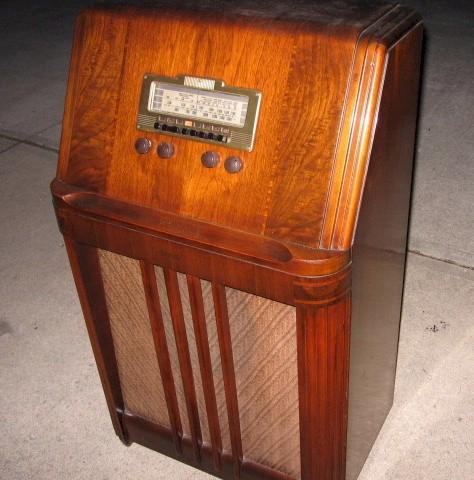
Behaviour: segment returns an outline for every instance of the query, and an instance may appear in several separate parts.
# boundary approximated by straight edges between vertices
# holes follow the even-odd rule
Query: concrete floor
[[[0,249],[0,478],[5,480],[98,479],[205,479],[210,477],[139,446],[123,447],[113,433],[66,257],[64,246],[53,216],[48,185],[54,176],[71,40],[73,17],[88,1],[37,1],[32,7],[25,2],[5,0],[0,5]],[[427,36],[411,232],[394,406],[361,475],[359,480],[469,480],[474,478],[474,377],[471,372],[474,359],[474,237],[473,233],[474,181],[473,69],[474,10],[472,1],[436,1],[408,0],[424,14]]]

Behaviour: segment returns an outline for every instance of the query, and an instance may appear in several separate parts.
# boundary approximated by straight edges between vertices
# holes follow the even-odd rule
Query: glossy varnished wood
[[[178,11],[90,11],[79,17],[77,36],[83,38],[74,51],[66,118],[70,128],[63,136],[59,178],[121,200],[236,229],[313,247],[346,247],[350,245],[373,134],[373,124],[365,119],[375,119],[386,58],[385,33],[406,29],[418,20],[409,9],[379,7],[366,12],[366,20],[335,24],[318,22],[317,8],[308,22],[293,22],[282,19],[238,17],[206,12],[193,15]],[[264,95],[256,145],[253,152],[247,153],[216,146],[212,148],[223,156],[240,155],[246,165],[239,175],[228,175],[224,168],[206,169],[199,163],[206,144],[173,138],[177,151],[176,158],[169,160],[159,159],[155,152],[157,143],[170,139],[161,133],[139,133],[131,120],[136,118],[144,73],[175,75],[186,74],[223,79],[227,84],[261,90]],[[146,135],[153,143],[152,154],[138,155],[134,148],[136,137]],[[118,98],[119,89],[128,95]],[[350,178],[352,183],[343,183],[342,178]],[[155,49],[159,37],[160,49]]]
[[[327,201],[325,216],[319,245],[323,248],[338,249],[350,248],[353,242],[366,174],[370,159],[387,64],[393,42],[412,28],[416,27],[420,20],[416,12],[396,5],[361,34],[355,51],[350,80],[346,94],[344,117],[341,126]]]
[[[334,276],[319,281],[315,286],[307,282],[295,284],[295,297],[297,301],[297,340],[299,384],[302,479],[307,480],[318,478],[337,479],[345,479],[345,465],[349,369],[348,354],[350,332],[351,278],[351,270],[347,269]]]
[[[120,83],[124,51],[126,40],[128,23],[126,19],[114,19],[106,15],[82,16],[76,23],[74,46],[72,55],[60,153],[60,161],[58,167],[58,176],[79,185],[86,185],[90,191],[104,191],[107,179],[107,170],[111,161],[116,128],[117,108],[120,95]]]
[[[238,402],[237,395],[231,335],[224,286],[217,284],[212,284],[212,291],[216,313],[216,319],[224,382],[230,432],[234,467],[234,474],[237,479],[240,475],[240,469],[243,456]]]
[[[301,2],[289,9],[288,2],[267,0],[259,7],[244,2],[223,8],[198,3],[193,10],[178,8],[96,8],[80,14],[76,25],[58,168],[52,191],[59,227],[64,235],[72,269],[115,431],[125,443],[137,442],[224,479],[271,480],[355,480],[391,404],[404,267],[418,89],[421,36],[420,17],[410,9],[394,5]],[[171,139],[164,134],[138,132],[136,124],[142,79],[148,73],[169,76],[184,74],[222,79],[229,85],[257,89],[264,95],[254,151],[248,152],[212,146],[221,156],[240,155],[245,165],[240,174],[229,175],[223,167],[203,168],[200,159],[206,144],[173,137],[177,155],[167,161],[156,156],[157,143]],[[265,317],[242,319],[228,308],[233,289],[255,309],[266,302],[279,302],[283,318],[268,323],[275,331],[265,337],[267,352],[293,331],[294,354],[276,358],[294,359],[294,382],[299,384],[291,424],[299,429],[299,442],[288,434],[287,443],[300,452],[300,468],[282,466],[264,449],[257,448],[259,429],[249,425],[249,411],[239,387],[245,368],[235,369],[246,353],[235,337],[241,327],[258,323],[257,336],[265,330]],[[123,343],[135,324],[121,311],[114,325],[113,297],[106,287],[120,283],[121,302],[140,300],[130,311],[140,317],[140,333],[133,341],[147,344],[148,374],[153,381],[136,394],[141,402],[157,397],[162,415],[140,414],[126,398],[134,384],[124,372]],[[135,140],[143,135],[152,141],[152,152],[141,156],[134,149]],[[133,269],[134,277],[131,291],[126,288],[127,276]],[[116,263],[130,266],[119,271],[109,267]],[[276,432],[278,449],[286,432]],[[127,324],[119,339],[114,329]],[[221,378],[216,377],[216,348]]]
[[[217,470],[221,470],[221,464],[222,444],[220,427],[216,401],[216,395],[213,380],[212,363],[209,348],[209,339],[207,331],[203,300],[201,283],[199,278],[189,275],[188,274],[187,278],[192,316],[197,340],[196,340],[205,399],[207,415],[212,445],[212,451],[214,463]]]
[[[204,446],[202,450],[202,458],[199,464],[194,457],[190,439],[185,438],[183,442],[183,454],[177,455],[169,431],[142,418],[127,413],[117,412],[126,429],[134,440],[141,444],[178,460],[205,471],[213,475],[218,475],[214,468],[211,450]],[[288,476],[247,460],[244,460],[240,465],[239,478],[243,480],[291,480]],[[222,457],[222,472],[220,475],[224,478],[233,479],[235,462],[230,454],[224,454]]]
[[[192,367],[182,309],[177,276],[176,272],[165,268],[164,274],[168,295],[168,299],[176,342],[181,375],[183,381],[184,393],[188,418],[190,426],[192,442],[196,459],[200,461],[200,446],[202,443],[202,439],[200,423],[198,411],[195,387],[192,370]]]
[[[349,480],[356,479],[375,439],[392,405],[395,378],[406,255],[410,197],[419,81],[422,28],[418,26],[393,46],[387,64],[386,77],[372,153],[353,250],[353,294],[350,395],[347,468]]]
[[[167,344],[164,325],[160,305],[160,301],[156,282],[156,278],[153,265],[140,260],[140,265],[152,332],[158,362],[161,376],[163,383],[173,439],[178,452],[182,452],[182,445],[181,443],[183,434],[175,386],[168,347]]]
[[[123,230],[138,231],[157,237],[221,255],[226,255],[267,266],[273,269],[291,274],[310,276],[330,274],[344,267],[351,257],[348,251],[315,250],[290,244],[256,235],[233,230],[163,212],[125,203],[54,180],[51,186],[56,208],[61,215],[78,217],[85,222],[105,223]],[[59,227],[75,228],[70,222],[61,222]],[[80,228],[75,234],[80,234]]]
[[[129,443],[120,418],[117,414],[117,409],[123,410],[124,406],[113,343],[109,317],[108,315],[102,278],[96,249],[86,245],[77,243],[66,237],[65,243],[85,320],[88,332],[105,395],[115,432],[124,443]]]

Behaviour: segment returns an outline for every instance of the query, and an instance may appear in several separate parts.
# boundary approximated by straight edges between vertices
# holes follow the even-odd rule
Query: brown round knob
[[[175,148],[174,144],[166,142],[163,142],[158,145],[158,153],[159,157],[166,159],[172,158],[174,156],[175,152]]]
[[[243,162],[241,158],[236,156],[231,156],[226,159],[224,164],[225,168],[228,173],[237,173],[241,171],[243,167]]]
[[[138,154],[148,154],[152,146],[152,142],[149,139],[145,138],[138,138],[135,143],[135,148]]]
[[[219,153],[211,151],[207,151],[202,155],[201,160],[202,164],[206,167],[208,168],[212,168],[216,167],[219,163],[220,161],[220,157]]]

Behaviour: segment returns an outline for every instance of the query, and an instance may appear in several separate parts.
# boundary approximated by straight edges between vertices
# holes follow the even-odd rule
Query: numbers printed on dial
[[[205,92],[185,87],[168,84],[161,82],[153,82],[150,96],[149,109],[154,112],[166,113],[205,120],[213,122],[243,127],[245,123],[249,99],[245,96],[230,94],[219,92]]]
[[[251,152],[253,150],[262,97],[262,92],[249,88],[226,86],[224,81],[184,75],[173,77],[145,74],[143,78],[143,82],[137,119],[137,129],[173,136],[186,137],[190,140],[221,145]]]

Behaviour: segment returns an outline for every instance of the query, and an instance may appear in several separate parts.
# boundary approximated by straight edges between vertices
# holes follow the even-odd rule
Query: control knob
[[[174,144],[166,142],[161,142],[158,146],[158,156],[165,159],[168,159],[173,157],[175,153],[175,148]]]
[[[150,150],[152,146],[152,142],[149,139],[141,137],[143,138],[138,138],[135,143],[135,148],[138,154],[147,154]]]
[[[237,173],[241,171],[243,167],[243,162],[241,158],[236,156],[231,156],[226,159],[224,165],[227,172],[233,174],[233,173]]]
[[[201,156],[201,161],[204,166],[208,168],[212,168],[216,167],[219,163],[220,161],[220,157],[219,153],[211,151],[207,151]]]

